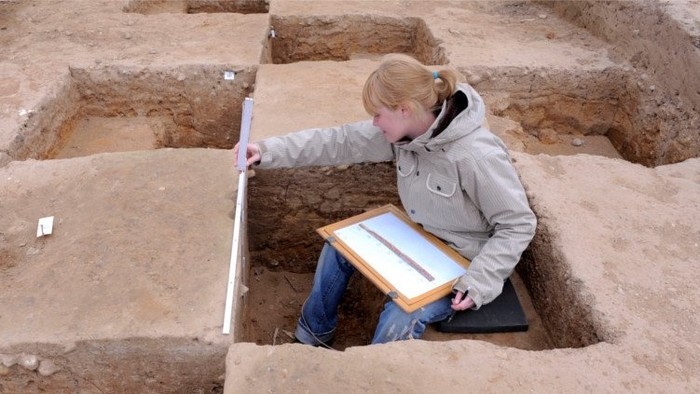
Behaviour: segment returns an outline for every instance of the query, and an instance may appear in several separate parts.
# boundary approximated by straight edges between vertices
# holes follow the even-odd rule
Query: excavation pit
[[[259,170],[249,182],[248,229],[251,264],[248,281],[250,289],[246,319],[244,323],[245,341],[260,344],[281,344],[290,343],[302,305],[310,290],[318,257],[324,242],[314,229],[389,203],[400,206],[395,184],[395,171],[391,163],[357,165],[346,167],[332,167],[286,170]],[[567,296],[567,302],[579,307],[583,302],[565,292],[566,287],[551,283],[540,264],[556,266],[558,262],[552,258],[539,260],[528,257],[519,266],[512,278],[530,325],[528,332],[488,334],[451,334],[441,333],[430,327],[424,336],[425,340],[440,341],[469,338],[487,341],[498,345],[530,350],[540,350],[558,347],[582,347],[598,342],[599,338],[590,339],[591,333],[577,331],[575,327],[592,327],[586,314],[580,314],[574,319],[563,319],[559,304],[550,305],[559,293],[543,293],[539,290],[555,287]],[[339,322],[333,347],[340,350],[353,346],[362,346],[370,343],[380,313],[386,298],[375,286],[357,272],[353,277],[339,311]],[[566,331],[564,337],[550,331],[553,329]],[[531,289],[537,289],[536,297],[530,300]],[[548,250],[546,244],[538,249]]]
[[[16,155],[21,159],[31,158],[48,159],[78,157],[97,153],[156,149],[161,148],[208,148],[231,149],[238,140],[243,99],[252,93],[255,76],[255,69],[240,67],[193,67],[160,70],[105,68],[97,70],[71,69],[71,79],[61,95],[50,104],[49,114],[32,125],[39,130],[32,135]],[[233,80],[223,78],[225,72],[234,72]]]
[[[638,83],[640,76],[624,68],[612,68],[595,72],[573,73],[568,71],[546,70],[491,70],[479,72],[472,70],[462,70],[468,80],[473,81],[476,88],[485,98],[488,108],[493,115],[514,121],[518,126],[505,126],[510,129],[510,139],[516,142],[509,148],[533,154],[568,155],[583,153],[625,160],[650,167],[677,162],[690,155],[697,155],[700,150],[700,144],[686,138],[676,140],[668,137],[667,126],[656,111],[648,109],[649,103],[657,100],[650,91],[640,88]]]
[[[376,58],[388,53],[405,53],[413,56],[425,64],[447,64],[444,49],[439,44],[424,21],[418,18],[397,18],[374,16],[347,15],[341,18],[328,16],[310,17],[287,16],[283,17],[273,16],[270,41],[270,52],[268,63],[283,64],[304,61],[313,61],[324,60],[343,61],[362,58]]]
[[[124,12],[140,13],[145,15],[165,13],[185,13],[189,14],[204,13],[239,13],[244,14],[265,13],[269,13],[269,0],[131,0],[128,5],[124,7]]]

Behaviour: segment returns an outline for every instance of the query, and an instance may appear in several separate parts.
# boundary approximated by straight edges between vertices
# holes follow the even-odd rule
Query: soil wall
[[[669,14],[670,5],[650,0],[631,2],[611,2],[579,1],[565,2],[551,1],[543,2],[564,18],[582,27],[613,44],[616,55],[629,60],[636,72],[626,85],[627,92],[639,92],[638,105],[629,107],[629,128],[643,137],[645,147],[624,149],[623,155],[639,156],[639,162],[649,165],[659,165],[679,162],[688,158],[700,156],[700,43],[700,31],[696,26],[683,24]],[[622,141],[630,139],[620,129],[612,135],[613,140]]]

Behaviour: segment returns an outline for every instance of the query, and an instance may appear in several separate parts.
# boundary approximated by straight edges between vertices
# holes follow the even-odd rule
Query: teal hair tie
[[[439,78],[438,71],[433,71],[433,79],[435,79],[435,80]]]

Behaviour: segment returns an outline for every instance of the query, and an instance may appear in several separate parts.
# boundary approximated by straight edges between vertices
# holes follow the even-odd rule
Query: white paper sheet
[[[411,299],[451,281],[464,274],[465,269],[437,247],[424,238],[414,229],[390,212],[388,212],[341,229],[334,231],[335,236],[343,242],[407,298]],[[405,258],[398,254],[379,239],[377,235],[397,249],[430,275],[427,276],[413,267]],[[435,278],[430,281],[429,276]],[[370,230],[363,229],[361,225]]]

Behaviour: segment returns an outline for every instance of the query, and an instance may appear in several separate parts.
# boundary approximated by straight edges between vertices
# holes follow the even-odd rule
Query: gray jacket
[[[330,128],[310,129],[279,137],[269,138],[258,143],[261,153],[260,168],[285,168],[315,165],[333,165],[396,160],[398,191],[405,210],[410,218],[471,261],[469,269],[453,286],[454,290],[468,291],[478,308],[496,298],[502,291],[504,280],[509,277],[535,232],[536,219],[528,204],[525,193],[502,141],[482,126],[485,116],[485,107],[482,99],[469,85],[459,84],[459,90],[466,94],[469,104],[440,134],[431,138],[432,132],[445,113],[445,104],[437,119],[426,133],[410,142],[391,144],[384,139],[380,130],[367,121]]]

